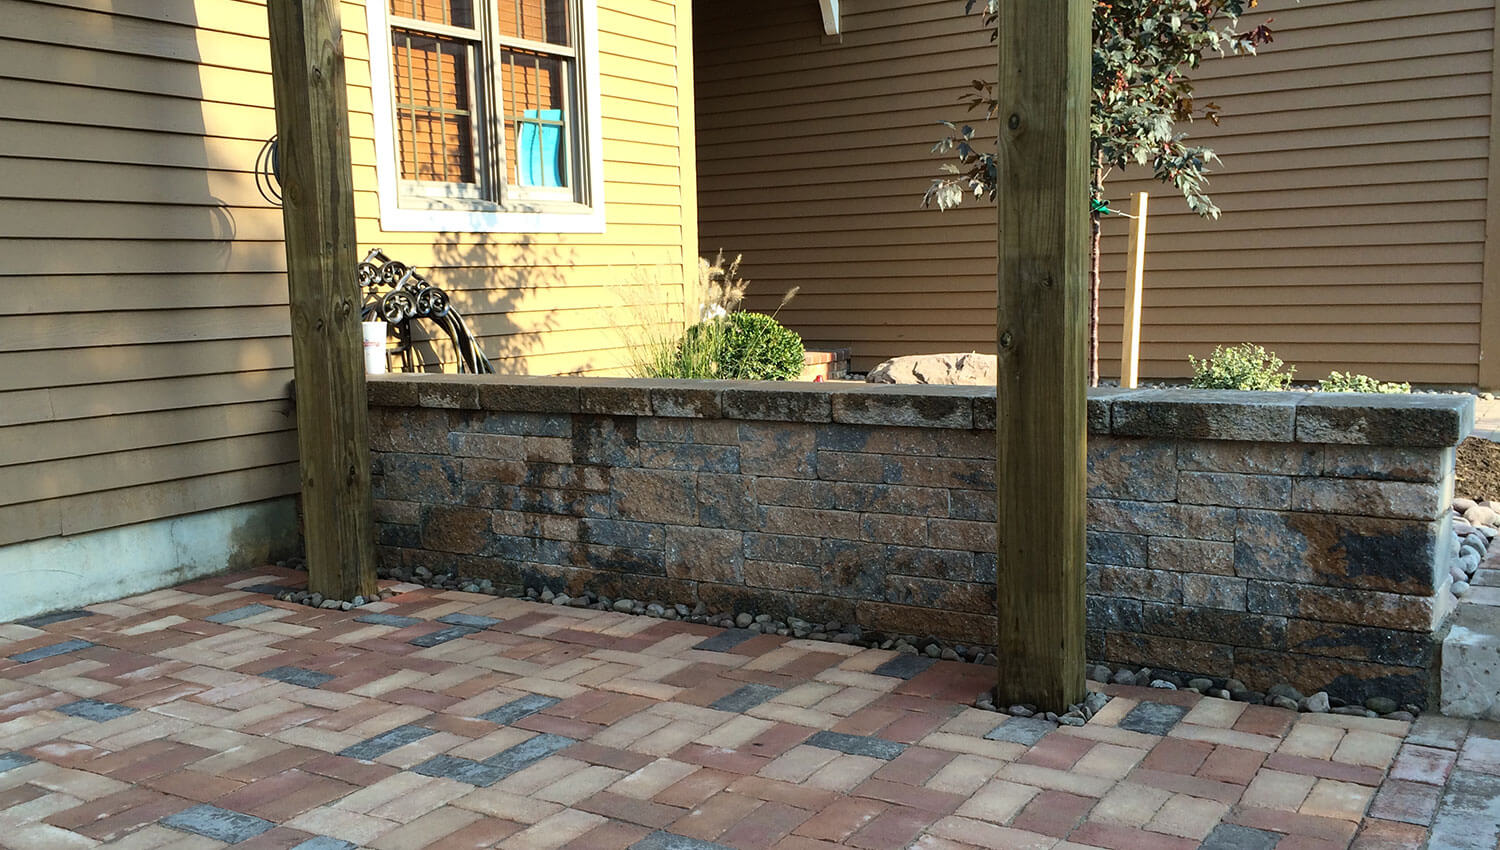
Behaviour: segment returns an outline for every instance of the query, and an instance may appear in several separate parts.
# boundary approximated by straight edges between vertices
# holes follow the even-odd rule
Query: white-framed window
[[[397,231],[500,232],[603,232],[604,218],[595,0],[367,0],[378,181],[382,229]]]

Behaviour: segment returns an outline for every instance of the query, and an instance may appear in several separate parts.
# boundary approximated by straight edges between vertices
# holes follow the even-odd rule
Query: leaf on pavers
[[[696,644],[693,648],[700,650],[726,652],[734,647],[759,635],[758,633],[743,629],[727,629],[721,633]]]
[[[894,677],[909,680],[923,672],[936,663],[936,659],[924,656],[906,654],[902,654],[881,664],[872,671],[876,675]]]
[[[161,823],[166,826],[206,837],[229,844],[234,844],[245,841],[273,828],[276,824],[261,818],[207,804],[201,804],[162,819]]]
[[[891,760],[900,755],[906,748],[905,744],[877,737],[846,734],[829,731],[819,731],[806,740],[806,744],[817,747],[834,750],[848,754],[866,756],[884,760]]]
[[[783,693],[783,689],[763,684],[754,683],[743,686],[707,706],[712,709],[729,712],[743,712]]]
[[[283,666],[262,672],[260,676],[282,682],[308,688],[316,688],[336,677],[330,674],[293,666]]]
[[[502,725],[509,725],[519,720],[559,703],[560,699],[534,694],[530,694],[482,714],[478,718]]]
[[[478,762],[463,758],[444,754],[434,757],[412,768],[414,772],[426,776],[450,779],[479,787],[487,787],[504,778],[513,772],[505,767]]]
[[[1278,833],[1233,824],[1219,823],[1200,845],[1199,850],[1272,850],[1284,836]]]
[[[122,705],[85,698],[59,706],[54,710],[67,715],[99,722],[103,722],[136,713],[137,709]]]
[[[1130,710],[1118,723],[1118,727],[1130,731],[1160,736],[1164,736],[1187,714],[1188,708],[1169,704],[1152,702],[1142,702]]]
[[[658,830],[631,845],[627,850],[734,850],[728,846]]]
[[[253,603],[205,617],[207,621],[219,624],[226,624],[277,609],[258,603]]]
[[[9,656],[9,659],[18,663],[28,663],[93,647],[94,643],[88,641],[76,639],[72,639],[37,648]]]
[[[437,618],[437,622],[458,626],[464,626],[482,630],[503,622],[502,619],[461,613],[453,613]]]
[[[357,850],[358,845],[350,842],[324,835],[318,835],[294,846],[289,850]]]
[[[1043,718],[1035,717],[1010,717],[984,736],[986,739],[1017,743],[1030,747],[1038,743],[1042,737],[1056,729],[1057,725]]]
[[[61,622],[85,617],[94,616],[93,612],[79,609],[55,612],[16,621],[16,624],[33,628],[39,628]]]
[[[10,752],[0,753],[0,773],[32,763],[36,761],[36,759],[28,755],[14,751]]]
[[[503,769],[509,775],[564,749],[577,742],[573,739],[548,733],[538,735],[484,760],[484,764]]]
[[[481,629],[464,626],[450,626],[449,628],[419,636],[408,641],[409,644],[420,647],[431,647],[476,633]]]
[[[355,617],[356,622],[402,628],[425,623],[424,619],[383,613],[369,613]]]
[[[337,755],[364,760],[372,760],[380,756],[433,734],[433,730],[413,725],[402,725],[345,748]]]

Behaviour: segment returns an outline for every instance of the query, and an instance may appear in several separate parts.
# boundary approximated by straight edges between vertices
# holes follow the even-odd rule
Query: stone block
[[[1111,412],[1111,431],[1117,436],[1161,437],[1176,439],[1186,438],[1270,442],[1289,442],[1293,440],[1297,406],[1308,394],[1295,392],[1259,392],[1215,390],[1170,389],[1166,390],[1142,390],[1113,400]]]
[[[663,469],[720,473],[736,473],[740,471],[740,448],[731,446],[702,445],[695,443],[658,443],[642,442],[639,446],[639,462],[641,467],[651,469]]]
[[[880,483],[886,481],[886,455],[855,452],[816,451],[816,477],[824,480],[873,483]],[[804,477],[802,476],[783,476],[787,477]]]
[[[699,381],[664,381],[650,390],[653,415],[661,417],[700,418],[721,418],[723,414],[721,388]]]
[[[817,476],[819,470],[816,446],[816,432],[813,427],[794,423],[743,423],[737,426],[740,471],[748,474],[790,478],[812,478]]]
[[[587,414],[646,416],[651,415],[650,381],[612,379],[607,381],[601,380],[597,381],[581,382],[579,388],[578,411]]]
[[[1087,559],[1090,563],[1141,568],[1148,566],[1148,538],[1140,535],[1092,531],[1087,533],[1086,540]]]
[[[898,485],[836,482],[773,478],[757,478],[756,483],[756,497],[759,504],[838,509],[862,512],[891,513],[942,517],[948,513],[948,490]]]
[[[810,566],[821,566],[826,560],[826,554],[820,537],[750,532],[743,535],[743,551],[745,559],[800,564]]]
[[[858,623],[865,628],[901,634],[930,635],[940,638],[968,644],[992,645],[996,640],[997,618],[991,615],[936,611],[926,608],[874,601],[861,600],[856,603]]]
[[[1178,482],[1178,501],[1187,504],[1213,505],[1232,507],[1286,509],[1291,502],[1293,486],[1292,478],[1284,476],[1214,472],[1181,472]]]
[[[579,379],[574,378],[539,376],[507,376],[480,385],[478,389],[478,402],[481,409],[515,412],[572,413],[580,411]]]
[[[1115,400],[1128,397],[1142,391],[1117,387],[1087,389],[1086,410],[1086,425],[1089,436],[1111,434],[1111,409]]]
[[[580,543],[576,544],[565,544],[558,541],[558,546],[569,546],[573,554],[573,564],[593,569],[624,573],[633,576],[667,576],[664,551],[655,549],[636,549],[625,547]]]
[[[1178,465],[1182,470],[1254,474],[1311,476],[1321,474],[1324,460],[1324,447],[1282,442],[1246,442],[1221,440],[1186,440],[1178,442]]]
[[[1464,605],[1459,610],[1453,626],[1443,640],[1441,648],[1440,708],[1444,715],[1452,717],[1477,718],[1493,721],[1500,720],[1500,608],[1490,606]]]
[[[661,524],[597,518],[584,518],[577,521],[577,539],[581,542],[639,549],[659,549],[665,546],[666,531]]]
[[[827,386],[814,384],[805,385],[780,382],[741,388],[724,389],[722,401],[724,415],[729,418],[791,422],[817,422],[824,423],[832,421],[832,404]]]
[[[522,460],[525,456],[525,438],[517,435],[454,432],[446,435],[446,444],[441,449],[456,457],[473,458],[485,458],[499,460]]]
[[[695,523],[697,515],[696,474],[689,472],[621,468],[613,471],[611,478],[615,506],[621,518],[653,522],[673,523],[686,525]]]
[[[416,407],[418,402],[417,389],[418,378],[415,374],[394,373],[385,375],[366,375],[366,385],[368,402],[371,407]]]
[[[1223,575],[1204,575],[1188,573],[1182,576],[1183,603],[1192,606],[1238,611],[1247,611],[1247,580]]]
[[[1298,442],[1313,443],[1444,448],[1456,446],[1472,431],[1474,420],[1474,397],[1467,395],[1430,395],[1331,393],[1318,393],[1304,397],[1297,408],[1296,438]]]
[[[637,418],[636,433],[638,439],[657,442],[689,442],[693,440],[693,430],[694,420],[688,419],[652,416]]]
[[[766,533],[817,536],[824,536],[841,539],[860,539],[861,523],[859,514],[846,511],[780,506],[768,506],[762,509],[761,529]]]
[[[1267,649],[1283,649],[1286,643],[1287,618],[1255,613],[1152,603],[1147,602],[1143,608],[1143,629],[1145,633],[1204,642]]]
[[[1326,447],[1324,459],[1324,474],[1344,478],[1431,483],[1442,483],[1454,469],[1454,448],[1331,445]]]
[[[596,464],[614,467],[630,467],[640,464],[640,437],[638,433],[638,424],[650,420],[638,420],[632,417],[615,417],[580,415],[573,418],[570,434],[565,435],[571,438],[573,461],[582,464]]]
[[[1126,632],[1137,633],[1142,631],[1143,623],[1143,603],[1139,600],[1090,594],[1086,597],[1085,604],[1087,626],[1091,629],[1103,630],[1111,632]]]
[[[1241,577],[1425,595],[1431,595],[1436,586],[1437,568],[1449,542],[1440,536],[1443,523],[1309,513],[1240,510],[1236,529],[1235,572]]]
[[[928,528],[930,544],[936,548],[945,549],[993,553],[997,551],[997,527],[995,523],[940,518],[934,517],[929,520]]]
[[[1087,507],[1087,526],[1089,530],[1120,533],[1189,538],[1203,540],[1231,541],[1235,539],[1235,510],[1227,508],[1090,498]]]
[[[870,542],[890,543],[910,547],[925,547],[928,543],[928,517],[912,517],[890,514],[860,513],[860,530],[859,539]]]
[[[416,385],[417,405],[421,407],[466,410],[479,410],[479,389],[485,383],[480,376],[438,375],[419,375]]]
[[[1396,666],[1427,667],[1432,664],[1437,649],[1433,636],[1425,632],[1407,631],[1384,628],[1378,619],[1365,626],[1292,619],[1287,622],[1287,650],[1311,655],[1336,657]]]
[[[1178,475],[1175,444],[1165,440],[1147,440],[1100,437],[1087,441],[1087,497],[1156,502],[1168,502],[1176,499]]]
[[[665,563],[667,575],[673,578],[734,584],[743,583],[744,550],[743,533],[739,531],[675,526],[667,526],[665,534]]]
[[[1159,670],[1168,670],[1185,673],[1219,676],[1234,668],[1236,652],[1232,647],[1219,643],[1129,632],[1106,631],[1103,661],[1149,667]]]
[[[988,431],[994,431],[996,427],[996,398],[992,395],[979,396],[972,399],[972,410],[973,422],[972,427],[977,430]]]
[[[1448,506],[1449,497],[1442,484],[1331,478],[1297,479],[1291,493],[1291,508],[1297,511],[1428,520],[1436,519]]]
[[[1308,694],[1323,690],[1333,696],[1355,704],[1375,695],[1392,698],[1399,704],[1412,703],[1422,707],[1427,705],[1430,674],[1424,669],[1281,651],[1265,651],[1246,648],[1235,651],[1234,675],[1254,690],[1264,691],[1272,685],[1285,682]]]
[[[521,438],[523,442],[523,454],[525,460],[559,463],[571,463],[575,460],[573,452],[573,442],[571,438],[526,436]]]
[[[448,451],[449,435],[456,420],[456,414],[452,411],[412,407],[372,407],[370,411],[370,443],[372,451],[440,454]]]
[[[995,487],[995,463],[991,460],[960,458],[920,457],[889,455],[881,455],[882,479],[885,483],[949,488],[982,490],[993,494]]]
[[[832,395],[832,420],[839,423],[889,426],[950,428],[969,429],[973,427],[972,398],[980,394],[977,388],[959,387],[866,385],[839,391]]]
[[[573,430],[573,416],[566,414],[536,413],[520,413],[493,411],[487,411],[475,414],[469,414],[455,425],[455,430],[471,431],[481,433],[549,437],[571,437]]]
[[[991,492],[963,490],[949,490],[948,495],[948,516],[952,518],[990,522],[996,522],[998,509],[996,495]]]
[[[1247,607],[1249,611],[1329,623],[1339,623],[1355,625],[1378,625],[1385,628],[1428,633],[1434,626],[1434,599],[1430,596],[1395,594],[1366,590],[1251,580],[1247,589]]]
[[[1234,575],[1234,544],[1229,542],[1166,537],[1151,537],[1148,544],[1149,566],[1153,569],[1189,573],[1220,575]]]
[[[420,522],[421,512],[421,507],[418,503],[403,501],[383,499],[373,500],[373,515],[376,522],[410,525],[414,525]]]
[[[1097,569],[1099,593],[1106,596],[1130,598],[1154,602],[1181,604],[1182,600],[1182,578],[1180,574],[1156,570],[1106,565],[1099,565]]]
[[[822,594],[825,587],[820,568],[800,564],[753,560],[745,560],[742,565],[743,584],[750,587],[782,592]]]
[[[759,506],[755,499],[753,478],[743,475],[699,473],[697,477],[697,524],[704,527],[752,530],[759,527],[760,519]]]
[[[461,477],[459,461],[447,457],[421,454],[385,453],[380,456],[383,472],[374,498],[399,500],[432,504],[443,504],[451,502],[456,494]]]
[[[817,448],[821,450],[868,453],[903,456],[933,456],[951,458],[976,458],[994,461],[996,454],[996,441],[993,432],[988,432],[954,428],[938,429],[853,425],[837,423],[817,426]]]
[[[884,601],[897,604],[925,607],[942,612],[951,611],[993,615],[996,609],[996,594],[994,585],[966,583],[891,574],[884,577]]]

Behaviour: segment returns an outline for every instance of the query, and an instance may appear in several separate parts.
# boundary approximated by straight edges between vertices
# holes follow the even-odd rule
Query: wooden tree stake
[[[1089,241],[1089,128],[1091,3],[1087,0],[1004,0],[999,5],[998,305],[997,338],[998,660],[998,706],[1027,702],[1054,711],[1081,700],[1084,694],[1084,550],[1087,324]]]
[[[343,48],[336,0],[269,0],[268,11],[275,110],[279,144],[293,349],[303,516],[310,589],[329,598],[346,600],[375,593],[369,433],[357,284],[355,224]]]
[[[1148,216],[1149,196],[1148,192],[1138,192],[1133,197],[1129,234],[1127,261],[1127,275],[1124,301],[1123,332],[1121,354],[1121,373],[1120,386],[1127,388],[1136,388],[1139,380],[1139,348],[1141,317],[1141,306]]]

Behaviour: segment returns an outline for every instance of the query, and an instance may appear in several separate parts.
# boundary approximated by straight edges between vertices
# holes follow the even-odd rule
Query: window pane
[[[565,0],[497,0],[500,33],[505,36],[562,45],[571,45],[569,3]]]
[[[468,45],[459,41],[398,30],[393,30],[393,68],[396,116],[402,177],[410,180],[475,183]]]
[[[473,0],[391,0],[390,8],[392,15],[458,27],[470,28],[474,27]]]
[[[572,184],[571,170],[572,132],[567,80],[571,71],[571,63],[565,59],[519,50],[502,50],[502,95],[505,123],[508,181],[516,186],[564,188]]]

